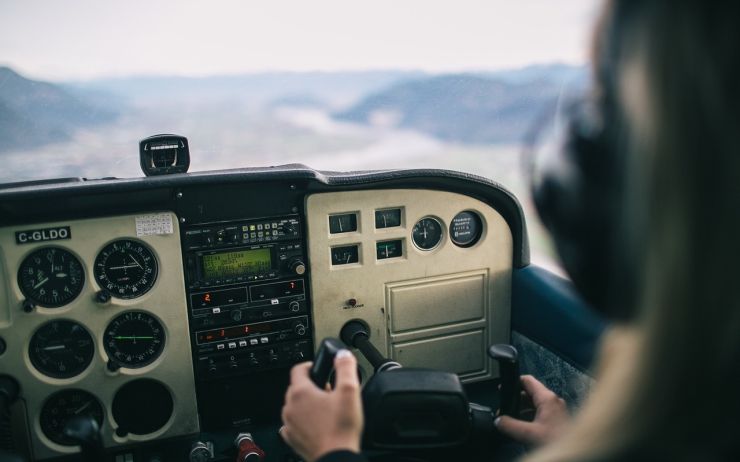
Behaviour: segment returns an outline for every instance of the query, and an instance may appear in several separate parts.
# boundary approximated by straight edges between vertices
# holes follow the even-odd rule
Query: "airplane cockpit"
[[[578,411],[594,385],[593,364],[610,323],[579,295],[578,284],[538,215],[530,184],[543,158],[519,154],[552,142],[573,102],[588,96],[595,78],[587,58],[598,5],[588,0],[552,4],[462,0],[461,5],[419,1],[217,2],[28,2],[0,3],[0,462],[309,462],[284,437],[284,408],[294,369],[309,362],[313,385],[328,392],[338,389],[334,359],[349,350],[356,360],[364,426],[360,456],[370,461],[514,460],[534,449],[499,430],[502,415],[533,421],[535,414],[519,378],[530,374],[564,400],[563,413]]]
[[[141,162],[152,176],[130,179],[75,179],[7,184],[0,189],[1,226],[0,231],[0,395],[4,396],[3,451],[26,460],[194,461],[299,460],[279,437],[280,415],[292,365],[328,355],[324,339],[343,341],[355,350],[368,418],[365,438],[379,460],[411,450],[431,460],[477,450],[471,443],[477,432],[487,449],[501,444],[491,423],[496,413],[513,404],[511,390],[520,372],[536,373],[576,407],[591,385],[586,371],[604,323],[588,311],[566,280],[530,264],[526,223],[518,200],[504,187],[475,175],[441,170],[397,170],[344,173],[317,171],[303,165],[186,173],[187,138],[167,135],[141,141]],[[331,380],[329,370],[323,370],[323,384]]]

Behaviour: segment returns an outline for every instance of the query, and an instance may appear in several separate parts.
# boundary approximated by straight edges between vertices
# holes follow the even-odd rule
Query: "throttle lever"
[[[488,354],[490,357],[498,362],[501,382],[499,414],[511,416],[517,418],[519,417],[521,397],[521,387],[518,354],[516,348],[508,344],[496,344],[489,347]]]
[[[334,360],[338,352],[343,349],[347,349],[346,345],[340,340],[333,338],[325,338],[321,343],[316,355],[314,362],[310,370],[309,376],[316,386],[323,390],[328,381],[334,366]]]

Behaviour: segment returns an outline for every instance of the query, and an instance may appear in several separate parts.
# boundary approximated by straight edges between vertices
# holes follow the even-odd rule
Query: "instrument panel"
[[[4,277],[0,307],[0,334],[8,348],[0,357],[0,371],[11,374],[21,385],[23,399],[19,405],[27,416],[30,440],[35,458],[41,459],[79,451],[62,433],[64,425],[72,416],[89,415],[101,425],[103,442],[106,447],[126,446],[133,443],[196,433],[199,429],[189,336],[178,220],[170,211],[157,213],[43,223],[39,236],[47,239],[21,241],[18,236],[34,232],[23,227],[0,229],[0,271]]]
[[[371,340],[382,353],[404,365],[442,369],[458,373],[465,383],[497,377],[496,366],[484,355],[488,344],[508,342],[512,264],[515,259],[516,237],[504,215],[488,203],[465,194],[431,189],[401,188],[331,191],[286,188],[289,192],[274,194],[284,185],[277,183],[239,190],[235,185],[213,185],[169,194],[168,208],[71,220],[37,221],[0,228],[0,341],[8,347],[0,355],[0,373],[12,375],[21,384],[22,396],[13,413],[23,415],[34,461],[80,451],[62,432],[72,416],[86,415],[100,424],[105,448],[123,451],[142,443],[183,439],[187,447],[205,433],[255,431],[279,424],[279,413],[291,365],[313,358],[314,346],[325,336],[337,337],[345,321],[360,319],[370,327]],[[373,373],[370,366],[361,359],[361,378],[366,381]],[[264,201],[254,199],[262,190],[270,193]],[[223,195],[236,197],[233,201],[222,202]]]
[[[345,323],[360,318],[371,329],[373,342],[382,354],[409,367],[427,367],[455,372],[466,382],[484,380],[499,375],[495,365],[485,354],[487,345],[508,342],[508,335],[513,242],[511,231],[499,213],[480,201],[464,195],[444,191],[390,189],[381,191],[354,191],[311,195],[307,200],[314,318],[322,321],[315,324],[316,339],[337,335]],[[372,375],[372,367],[361,358],[362,373],[366,378]],[[348,217],[342,230],[331,224],[337,217]]]

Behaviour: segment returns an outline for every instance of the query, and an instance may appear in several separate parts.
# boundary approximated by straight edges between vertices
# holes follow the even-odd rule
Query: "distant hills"
[[[447,141],[474,144],[518,142],[537,116],[548,107],[552,107],[561,95],[565,84],[583,86],[586,80],[584,68],[564,65],[539,65],[507,71],[450,75],[433,75],[418,71],[282,72],[202,77],[143,76],[98,79],[84,82],[48,83],[29,79],[6,67],[0,67],[0,152],[16,149],[28,149],[54,142],[68,140],[78,129],[109,122],[131,109],[157,118],[163,111],[182,113],[181,119],[167,118],[185,123],[192,119],[187,114],[200,114],[203,108],[215,105],[223,108],[222,120],[228,122],[244,116],[244,108],[254,109],[254,116],[259,117],[267,111],[283,106],[308,108],[326,112],[339,120],[417,130]]]
[[[336,118],[360,123],[391,126],[417,130],[447,141],[476,144],[520,142],[538,118],[549,109],[553,109],[566,88],[570,91],[585,85],[586,77],[583,69],[565,66],[539,66],[535,68],[496,74],[479,74],[445,75],[398,83],[382,91],[368,96],[350,108],[335,114]]]
[[[114,94],[135,105],[142,106],[161,101],[191,105],[229,102],[254,108],[268,106],[287,98],[297,101],[317,103],[329,107],[335,107],[349,104],[370,93],[379,91],[399,81],[420,78],[427,74],[417,71],[374,70],[370,71],[322,72],[264,72],[260,73],[195,77],[175,76],[138,76],[115,78],[104,78],[81,82],[69,82],[64,85],[71,89],[94,90]]]
[[[6,67],[0,67],[0,152],[18,148],[29,148],[67,139],[81,127],[89,126],[113,120],[116,116],[115,110],[92,104],[56,85],[28,79]]]

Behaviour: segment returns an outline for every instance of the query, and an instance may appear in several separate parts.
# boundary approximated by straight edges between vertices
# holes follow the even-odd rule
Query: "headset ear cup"
[[[610,281],[611,243],[613,229],[610,224],[612,208],[609,189],[612,181],[609,177],[609,165],[612,161],[604,139],[603,130],[595,129],[592,122],[577,116],[569,119],[560,147],[553,155],[550,161],[541,166],[538,179],[532,183],[532,194],[538,212],[545,226],[551,233],[563,266],[586,301],[599,311],[609,311],[607,298]]]

